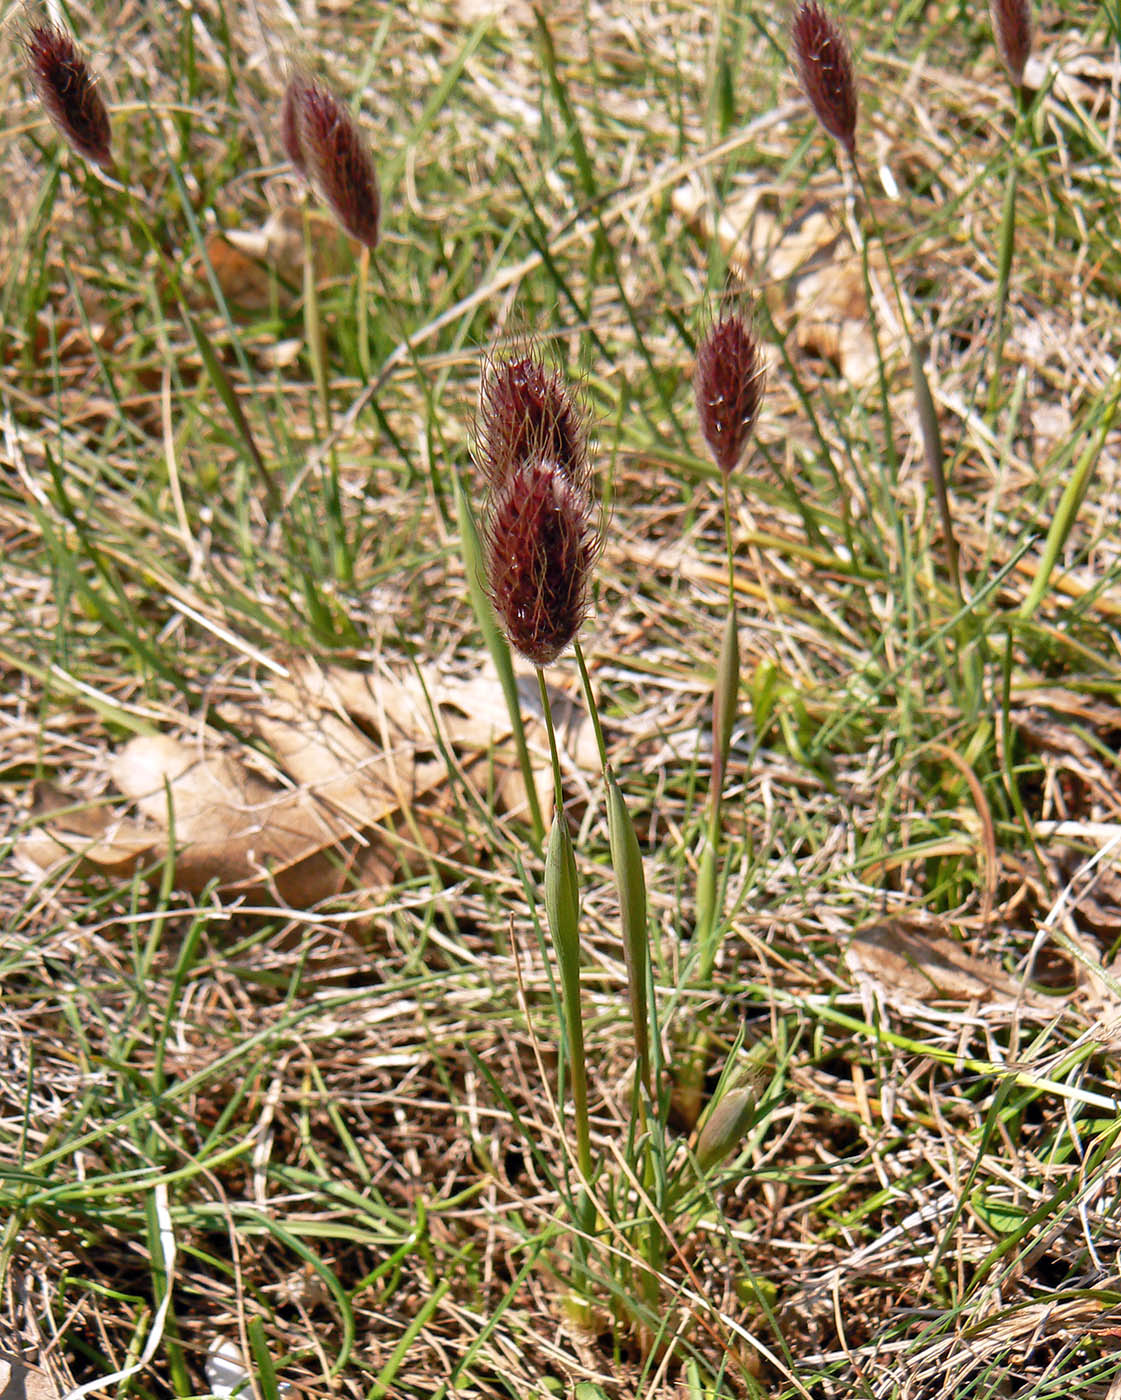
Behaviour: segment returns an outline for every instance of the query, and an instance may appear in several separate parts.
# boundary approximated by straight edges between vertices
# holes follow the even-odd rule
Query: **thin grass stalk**
[[[998,265],[997,300],[995,315],[993,355],[988,401],[989,424],[995,423],[1001,396],[1001,376],[1004,348],[1007,335],[1007,305],[1014,248],[1019,167],[1018,156],[1012,155],[1007,173],[1002,211]],[[1013,150],[1019,146],[1015,135],[1012,142]],[[1017,120],[1017,135],[1020,126]]]
[[[1019,611],[1021,619],[1032,619],[1046,593],[1055,567],[1079,512],[1089,486],[1092,473],[1100,457],[1107,436],[1116,415],[1121,394],[1121,369],[1115,373],[1114,383],[1096,431],[1080,456],[1064,489],[1046,539],[1042,556],[1032,586]]]
[[[638,1072],[638,1084],[648,1099],[653,1100],[653,1085],[650,1062],[650,1030],[647,991],[649,968],[648,917],[644,868],[634,825],[609,763],[601,724],[582,647],[577,637],[574,647],[587,707],[593,723],[607,794],[607,811],[612,864],[620,908],[621,931],[628,976],[628,999]],[[640,1092],[638,1099],[641,1120],[645,1123],[645,1104]]]
[[[260,1315],[248,1319],[247,1330],[254,1370],[255,1389],[259,1389],[260,1400],[279,1400],[280,1394],[278,1378]]]
[[[577,1165],[586,1184],[592,1176],[592,1160],[587,1101],[587,1077],[581,999],[579,944],[579,894],[574,852],[563,802],[563,789],[559,753],[543,669],[538,667],[537,672],[541,701],[548,735],[554,780],[554,812],[545,864],[545,902],[547,919],[560,974],[563,1007],[568,1045],[577,1146]]]
[[[710,806],[704,834],[704,843],[698,868],[696,891],[695,940],[700,953],[699,975],[702,983],[707,983],[715,963],[714,931],[717,896],[716,850],[719,821],[719,804],[715,796],[710,792]]]
[[[519,766],[526,792],[532,830],[532,847],[539,856],[544,850],[545,827],[534,768],[530,757],[510,647],[498,623],[483,581],[485,572],[482,546],[472,509],[455,471],[452,475],[454,501],[469,595],[476,619],[499,678],[510,721]]]
[[[578,666],[587,709],[591,720],[599,758],[605,777],[609,770],[605,739],[582,647],[578,636],[573,643],[573,649]]]
[[[964,605],[964,595],[961,582],[959,550],[954,532],[948,490],[943,463],[943,449],[937,413],[923,365],[921,349],[908,331],[909,353],[913,385],[924,448],[924,458],[932,485],[942,525],[948,571],[959,603]]]
[[[858,161],[853,153],[851,163],[867,219],[883,251],[885,263],[904,334],[908,345],[912,382],[923,440],[925,462],[938,508],[943,531],[947,568],[960,605],[965,606],[960,574],[959,551],[954,530],[944,465],[943,449],[936,411],[909,313],[897,278],[884,231],[877,218]],[[860,221],[855,220],[862,242],[862,266],[871,328],[875,341],[885,426],[887,430],[888,460],[893,479],[898,467],[883,361],[872,297],[867,239]]]
[[[367,245],[362,245],[359,253],[356,315],[357,319],[356,333],[359,364],[364,382],[369,383],[371,378],[372,364],[369,336],[369,282],[371,251]]]
[[[433,1316],[439,1312],[444,1298],[452,1287],[451,1278],[445,1277],[440,1280],[431,1293],[422,1303],[403,1331],[387,1361],[380,1369],[372,1387],[366,1393],[367,1400],[384,1400],[395,1393],[401,1393],[396,1383],[398,1375],[417,1339],[421,1335]]]
[[[711,980],[718,949],[719,905],[717,859],[719,849],[723,804],[723,783],[731,731],[731,717],[725,724],[720,721],[718,697],[724,694],[732,703],[726,705],[726,712],[734,718],[734,701],[739,685],[739,647],[737,611],[733,605],[728,610],[718,665],[713,708],[714,752],[708,816],[697,880],[695,940],[700,955],[699,976],[703,986]]]
[[[181,298],[181,313],[194,339],[208,377],[230,415],[248,458],[264,488],[272,521],[279,522],[285,536],[293,546],[293,561],[299,573],[312,626],[323,636],[336,637],[335,621],[329,605],[324,599],[320,582],[295,550],[287,520],[287,509],[276,485],[273,473],[265,462],[229,377],[201,324],[191,314]]]
[[[628,996],[637,1065],[639,1120],[645,1122],[646,1113],[644,1097],[653,1102],[653,1084],[650,1061],[650,1031],[647,994],[649,963],[647,900],[643,863],[633,823],[613,773],[609,766],[605,771],[608,800],[609,836],[613,867],[619,897],[623,944],[628,974]]]
[[[734,553],[731,522],[730,481],[726,474],[723,478],[723,508],[725,543],[728,568],[728,599],[725,626],[714,689],[712,714],[713,748],[708,820],[698,872],[696,907],[695,941],[700,955],[699,974],[702,985],[707,985],[711,978],[718,948],[719,908],[717,858],[720,841],[724,788],[731,738],[738,709],[740,682],[740,653],[735,585]]]
[[[1000,754],[1003,784],[1013,811],[1032,856],[1039,879],[1045,883],[1041,887],[1046,888],[1051,877],[1034,832],[1033,826],[1025,808],[1013,760],[1016,744],[1012,710],[1013,645],[1014,632],[1011,626],[1006,633],[1002,662],[1000,702],[1000,717],[1001,739]]]
[[[180,311],[184,322],[191,334],[209,380],[226,409],[245,452],[245,456],[255,472],[264,489],[271,517],[275,519],[284,519],[285,512],[283,500],[272,473],[264,459],[228,374],[200,322],[191,314],[176,281],[175,286],[180,299]]]
[[[303,270],[303,308],[307,349],[323,421],[324,435],[331,443],[322,471],[333,578],[345,584],[353,583],[353,560],[346,542],[339,481],[337,449],[333,439],[328,370],[326,363],[324,337],[318,294],[315,247],[311,226],[307,198],[302,201],[302,227],[304,247]]]
[[[851,155],[852,168],[869,224],[880,244],[908,349],[913,390],[923,442],[924,460],[941,521],[947,571],[956,596],[960,621],[956,632],[963,687],[974,708],[981,702],[982,678],[979,659],[970,644],[973,638],[960,571],[960,555],[953,523],[939,423],[923,360],[882,227],[876,216],[854,151]],[[869,243],[860,221],[855,220],[862,242],[862,265],[870,323],[875,343],[880,374],[881,396],[889,446],[889,461],[895,461],[894,439],[883,361],[872,296],[868,253]],[[909,554],[909,542],[896,520],[902,561]],[[908,616],[912,615],[913,600],[910,596],[911,572],[908,565],[903,573],[908,593]]]
[[[820,455],[837,492],[845,544],[851,562],[855,563],[857,556],[848,489],[840,474],[818,419],[812,396],[803,383],[797,366],[787,350],[785,336],[781,333],[770,312],[765,297],[760,296],[756,303],[756,315],[766,323],[772,344],[777,347],[787,373],[817,444]],[[822,532],[814,521],[811,527],[809,513],[794,488],[787,483],[796,509],[806,522],[808,531],[824,544]],[[853,468],[867,504],[871,508],[871,492],[857,464],[853,462]]]
[[[388,321],[395,322],[399,339],[398,349],[403,345],[416,376],[416,381],[426,396],[429,409],[428,422],[439,421],[429,389],[429,376],[420,358],[414,337],[407,332],[376,249],[367,249],[368,261],[375,273],[382,295],[382,311]],[[449,527],[451,522],[444,485],[441,480],[438,464],[439,454],[429,451],[427,455],[428,473],[434,503],[441,518]],[[373,385],[370,385],[370,401],[382,427],[391,437],[400,452],[401,446],[388,421],[378,408]],[[376,382],[379,386],[384,380],[387,372],[384,366]],[[364,308],[369,298],[363,294],[361,303]],[[408,455],[402,452],[403,460],[410,461]],[[394,352],[388,357],[387,364],[393,360]]]
[[[545,864],[545,909],[560,978],[576,1134],[576,1161],[581,1182],[575,1198],[571,1307],[578,1321],[585,1324],[590,1320],[587,1312],[588,1276],[586,1239],[594,1229],[596,1211],[589,1189],[593,1174],[580,977],[579,931],[579,891],[574,852],[563,802],[563,791],[559,752],[543,668],[536,667],[540,694],[548,735],[554,782],[554,811]]]
[[[175,1315],[174,1286],[174,1240],[168,1238],[166,1213],[163,1220],[155,1192],[147,1192],[145,1198],[145,1219],[153,1293],[165,1308],[160,1346],[173,1394],[182,1395],[191,1394],[194,1388],[187,1367]],[[143,1350],[134,1358],[129,1358],[123,1370],[127,1371],[130,1365],[139,1365]],[[159,1160],[157,1156],[149,1153],[147,1161]]]
[[[885,451],[881,474],[882,502],[897,530],[899,525],[894,506],[894,487],[898,477],[898,456],[883,347],[880,330],[880,321],[875,308],[870,261],[870,242],[858,218],[853,218],[859,237],[862,283],[868,315],[868,326],[872,337],[877,369],[877,385],[885,433],[884,445]],[[855,160],[853,166],[859,188],[865,192]],[[891,273],[890,258],[885,259]],[[863,203],[868,206],[866,193]]]
[[[321,635],[337,640],[339,635],[335,615],[323,597],[318,575],[305,561],[289,526],[287,504],[259,447],[232,382],[200,321],[192,315],[183,289],[178,266],[172,263],[145,218],[138,194],[130,190],[130,199],[122,205],[122,213],[141,241],[154,254],[178,302],[182,321],[190,332],[210,382],[225,407],[244,451],[243,456],[264,490],[270,521],[288,540],[293,566],[298,573],[312,627]],[[170,161],[170,167],[192,234],[204,255],[211,287],[224,316],[238,362],[247,382],[252,384],[252,374],[212,267],[205,257],[205,244],[177,166]],[[343,636],[355,633],[348,619],[344,619]],[[279,453],[279,443],[273,430],[273,443]]]

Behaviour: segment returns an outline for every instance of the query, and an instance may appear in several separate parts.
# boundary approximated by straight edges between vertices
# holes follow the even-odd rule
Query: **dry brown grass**
[[[956,625],[905,364],[895,346],[889,386],[900,468],[885,485],[885,441],[845,186],[768,41],[786,42],[777,16],[726,16],[734,123],[722,132],[710,10],[668,1],[633,10],[567,6],[549,14],[568,100],[590,151],[594,196],[582,180],[527,8],[504,8],[418,133],[429,97],[457,67],[476,12],[454,6],[321,8],[312,19],[272,4],[195,12],[193,71],[177,11],[70,9],[105,84],[128,169],[191,307],[220,353],[287,506],[275,516],[217,397],[160,261],[72,159],[51,187],[55,146],[5,43],[0,70],[16,89],[0,141],[0,668],[0,916],[0,1195],[6,1215],[2,1347],[43,1366],[64,1390],[136,1359],[161,1296],[157,1207],[165,1188],[177,1247],[173,1312],[135,1393],[203,1393],[207,1346],[261,1321],[280,1376],[310,1395],[782,1395],[896,1397],[1114,1395],[1120,1300],[1117,1157],[1121,792],[1118,770],[1117,434],[1110,430],[1055,584],[1033,621],[1013,624],[1088,422],[1117,389],[1117,41],[1089,5],[1040,16],[1040,48],[1058,67],[1024,153],[1000,413],[990,421],[986,395],[1010,110],[986,32],[937,7],[887,37],[877,10],[854,11],[864,160],[888,168],[902,193],[875,206],[929,356],[971,612]],[[449,764],[443,848],[428,853],[398,815],[393,880],[307,911],[251,894],[177,892],[173,876],[37,875],[17,859],[37,779],[117,812],[108,762],[134,732],[171,732],[290,783],[276,756],[225,718],[230,702],[268,704],[277,665],[306,654],[377,675],[383,665],[467,679],[480,661],[448,499],[448,472],[462,470],[483,350],[527,325],[584,373],[613,513],[586,650],[645,856],[667,1089],[684,1081],[698,1025],[709,1030],[706,1094],[741,1030],[774,1098],[736,1166],[669,1236],[659,1344],[612,1318],[612,1288],[630,1288],[634,1239],[604,1227],[595,1328],[579,1329],[565,1310],[564,1135],[556,1098],[559,1016],[528,891],[539,877],[521,824],[493,811],[486,771]],[[688,339],[720,289],[722,257],[766,301],[790,360],[768,330],[769,390],[736,520],[746,696],[770,723],[736,729],[725,867],[728,926],[712,987],[690,980],[690,937],[704,749],[725,576],[719,503],[690,412]],[[343,93],[365,79],[362,109],[383,174],[385,242],[371,277],[370,388],[355,344],[354,261],[315,226],[333,424],[324,423],[303,349],[300,201],[271,129],[290,49],[325,63]],[[593,1127],[618,1219],[639,1197],[624,1170],[632,1052],[599,777],[573,765],[570,800],[579,827]],[[664,1140],[679,1162],[697,1109],[679,1092]],[[208,232],[261,232],[254,271]],[[326,541],[341,521],[353,568],[333,573]],[[228,321],[206,281],[204,246],[232,303]],[[305,563],[324,614],[310,617]]]

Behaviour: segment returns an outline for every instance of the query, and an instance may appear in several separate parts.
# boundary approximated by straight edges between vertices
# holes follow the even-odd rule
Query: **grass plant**
[[[432,3],[294,12],[274,4],[121,10],[80,0],[63,13],[75,54],[12,11],[0,27],[6,118],[0,137],[0,986],[0,1350],[44,1369],[56,1387],[151,1397],[208,1395],[215,1344],[239,1355],[254,1393],[660,1397],[1104,1397],[1118,1386],[1120,800],[1117,303],[1115,17],[1095,6],[884,9],[856,0],[841,14],[860,100],[825,142],[802,92],[787,16],[736,4],[527,8]],[[436,713],[436,682],[468,697],[484,663],[496,667],[505,739],[472,763],[441,733],[420,757],[440,799],[434,820],[417,793],[332,853],[353,878],[308,908],[284,899],[279,884],[190,886],[171,788],[153,795],[172,853],[98,864],[79,835],[123,815],[120,761],[130,739],[172,735],[289,793],[301,787],[279,744],[248,724],[305,661],[378,679],[407,672]],[[579,381],[584,415],[550,440],[587,453],[590,550],[571,635],[524,671],[489,612],[477,420],[480,378],[525,357],[527,328],[544,395]],[[697,419],[694,379],[706,309],[727,291],[749,301],[768,388],[748,455],[723,469]],[[308,199],[277,130],[294,58],[330,74],[377,198],[353,207],[311,167],[326,208]],[[59,58],[90,65],[72,132],[41,91]],[[31,856],[65,817],[73,848],[46,871]],[[372,257],[335,225],[348,207],[364,210]],[[380,840],[395,858],[367,879],[358,855]],[[309,739],[326,741],[344,717],[319,711]],[[525,796],[504,805],[509,768]]]

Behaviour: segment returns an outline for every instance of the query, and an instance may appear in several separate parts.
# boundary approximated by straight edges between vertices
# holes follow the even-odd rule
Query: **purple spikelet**
[[[483,532],[486,581],[495,610],[512,646],[537,666],[549,664],[573,641],[587,613],[590,573],[602,546],[601,522],[592,497],[585,421],[559,372],[550,373],[530,354],[491,362],[483,372],[475,434],[477,459],[489,485]]]
[[[377,245],[380,228],[380,194],[373,157],[350,110],[325,87],[297,71],[290,78],[281,106],[279,126],[281,143],[293,164],[316,189],[349,235],[373,250]]]
[[[758,416],[765,385],[765,367],[757,344],[743,316],[737,311],[729,311],[714,322],[698,347],[694,377],[694,392],[698,416],[704,437],[717,466],[727,476],[740,464]]]
[[[855,156],[855,138],[857,119],[857,92],[851,53],[842,29],[830,13],[814,0],[806,0],[797,9],[792,30],[792,40],[802,87],[820,123],[845,149],[851,157]]]
[[[283,96],[279,121],[279,135],[286,154],[292,165],[305,179],[309,178],[299,129],[299,118],[300,94],[306,82],[301,73],[293,72]]]
[[[1015,87],[1022,88],[1024,70],[1032,49],[1033,33],[1031,10],[1029,0],[990,0],[990,11],[996,44],[1003,62]]]
[[[476,427],[476,456],[491,488],[499,486],[514,467],[535,455],[550,456],[572,481],[585,484],[588,476],[586,432],[582,416],[559,370],[550,373],[531,353],[490,361],[484,368]]]
[[[63,137],[81,155],[111,174],[114,168],[111,151],[108,113],[89,67],[70,35],[55,25],[44,22],[33,25],[25,35],[24,44],[27,65],[35,89],[44,108]]]
[[[601,545],[588,494],[573,484],[554,459],[539,456],[513,469],[504,485],[489,499],[485,535],[487,578],[492,601],[511,645],[538,667],[551,663],[573,641],[587,613],[589,574]]]

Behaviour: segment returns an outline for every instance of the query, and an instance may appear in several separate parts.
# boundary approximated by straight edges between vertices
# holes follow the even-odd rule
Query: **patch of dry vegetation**
[[[1033,115],[1020,134],[984,17],[937,5],[908,18],[853,8],[864,160],[885,172],[872,201],[925,353],[944,443],[967,607],[954,599],[881,249],[871,250],[898,466],[889,460],[849,188],[796,92],[782,19],[667,0],[640,8],[550,8],[553,84],[529,8],[322,6],[311,22],[283,7],[69,9],[105,89],[120,170],[142,194],[149,244],[114,192],[57,147],[5,28],[0,71],[14,93],[0,140],[0,803],[2,1348],[40,1365],[63,1390],[129,1365],[159,1336],[131,1394],[205,1394],[207,1347],[225,1337],[307,1394],[906,1397],[1115,1395],[1121,1295],[1117,1216],[1121,909],[1116,396],[1118,37],[1090,5],[1038,13]],[[624,1172],[633,1054],[599,771],[572,760],[567,803],[579,831],[592,1132],[605,1161],[592,1328],[576,1327],[565,1307],[570,1176],[557,1079],[561,1020],[533,894],[541,874],[516,797],[504,796],[505,734],[466,750],[446,723],[410,740],[408,782],[438,772],[436,817],[399,791],[382,817],[323,792],[248,715],[277,716],[283,677],[310,659],[371,679],[373,715],[311,707],[300,719],[343,754],[391,751],[375,697],[388,676],[452,693],[477,679],[482,658],[451,509],[451,472],[473,480],[466,444],[484,352],[525,327],[583,376],[612,513],[585,642],[609,743],[645,855],[668,1112],[664,1154],[677,1165],[728,1054],[759,1073],[765,1111],[720,1179],[669,1227],[656,1327],[620,1322],[640,1271],[628,1220],[648,1186]],[[691,411],[692,341],[727,277],[757,295],[769,388],[733,520],[746,714],[732,736],[722,882],[727,921],[711,986],[697,984],[691,938],[712,687],[727,585],[719,495]],[[160,835],[114,871],[78,864],[83,840],[137,814],[111,776],[128,740],[159,735],[325,814],[332,897],[307,909],[282,899],[277,880],[184,884],[155,778],[143,819]],[[370,267],[364,343],[355,252],[303,205],[274,133],[290,52],[355,94],[382,178],[382,243]],[[1020,617],[1065,483],[1097,432],[1102,442],[1076,523],[1039,609]],[[1009,161],[1022,167],[1003,370],[989,405],[1001,206]],[[304,315],[305,236],[315,249],[329,417],[317,392]],[[220,360],[271,478],[266,488],[186,317]],[[27,847],[61,822],[76,858],[43,872]],[[549,676],[579,710],[575,668],[563,661]]]

